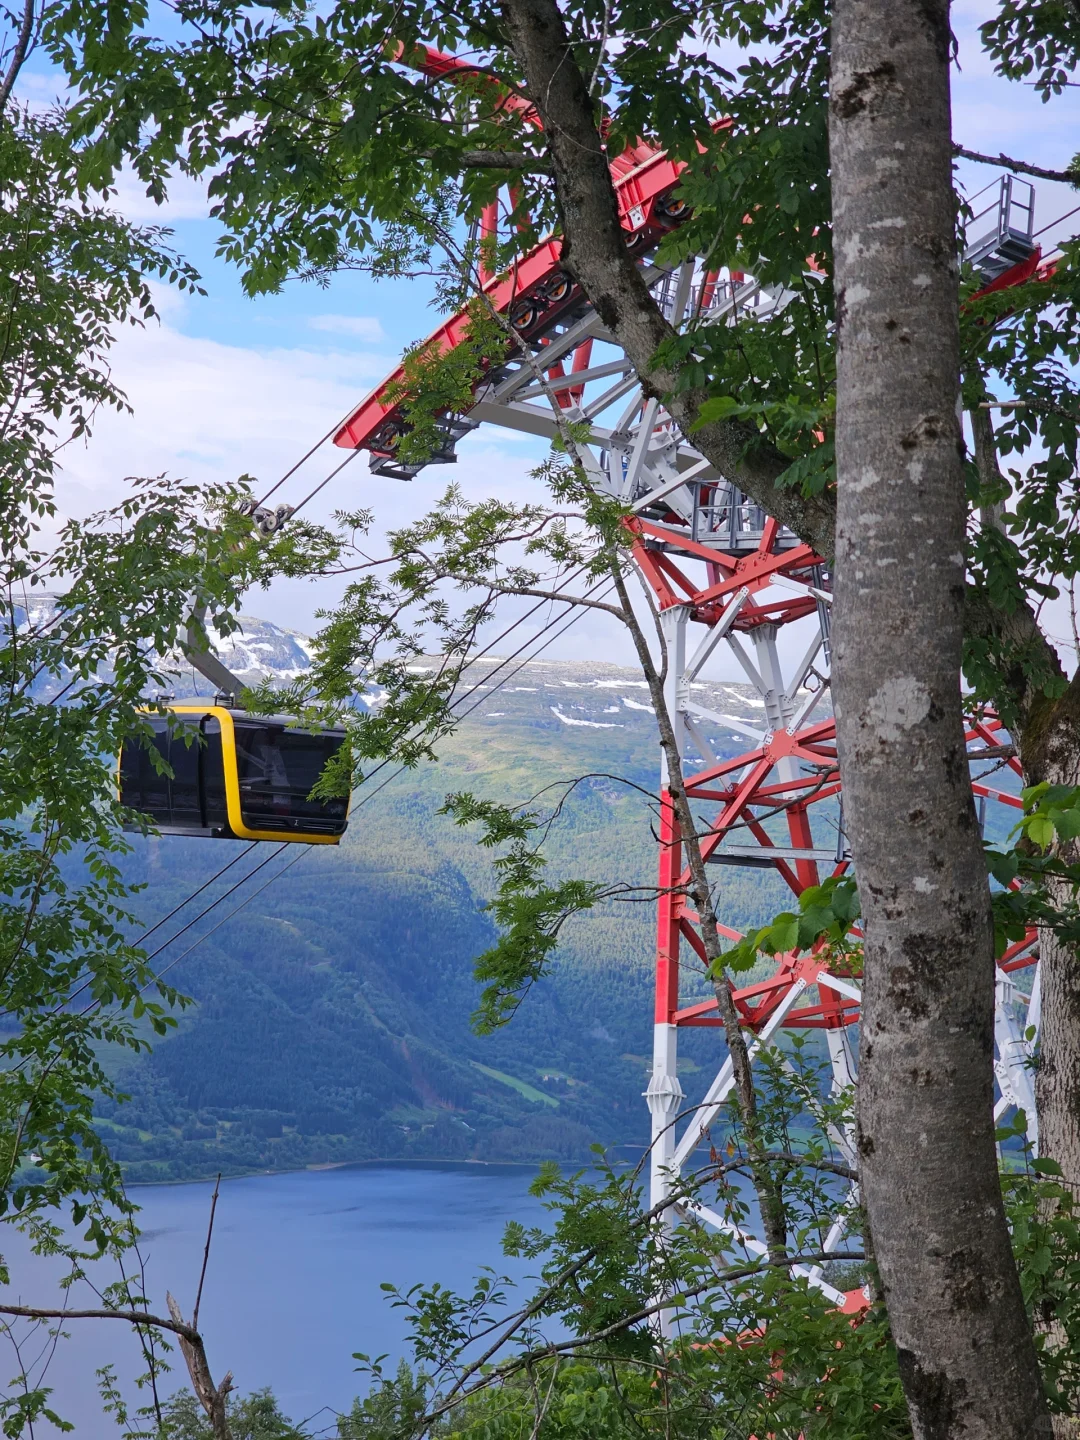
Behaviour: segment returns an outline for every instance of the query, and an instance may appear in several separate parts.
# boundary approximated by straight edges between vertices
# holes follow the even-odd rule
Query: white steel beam
[[[718,1116],[734,1084],[733,1068],[729,1056],[715,1078],[689,1127],[675,1147],[673,1161],[681,1169],[700,1143]],[[807,987],[805,980],[797,979],[759,1034],[747,1049],[751,1062],[761,1050],[771,1044],[774,1036],[788,1014]]]
[[[687,662],[686,678],[689,683],[695,679],[703,665],[719,643],[728,634],[749,596],[748,587],[742,587],[729,602],[721,619],[714,625],[708,628],[705,635],[691,659]]]
[[[684,1209],[701,1221],[730,1236],[751,1254],[766,1257],[768,1253],[766,1246],[749,1235],[738,1226],[722,1217],[715,1211],[699,1202],[687,1200],[684,1204]],[[823,1280],[820,1267],[808,1268],[799,1264],[791,1264],[791,1273],[805,1279],[816,1289],[820,1290],[833,1304],[841,1305],[845,1295]]]
[[[748,655],[735,635],[730,633],[725,637],[729,647],[753,685],[760,695],[764,698],[767,692],[766,684]]]
[[[759,746],[764,744],[768,731],[732,716],[701,706],[697,701],[691,700],[687,703],[687,710],[689,714],[699,719],[711,721],[712,723],[736,730],[756,740]]]

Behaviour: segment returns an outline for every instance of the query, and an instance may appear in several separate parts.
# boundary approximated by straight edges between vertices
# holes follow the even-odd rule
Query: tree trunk
[[[1036,1093],[1040,1155],[1054,1159],[1062,1167],[1063,1179],[1080,1193],[1080,965],[1075,948],[1058,940],[1050,930],[1044,930],[1040,939],[1041,1028]],[[1016,680],[1015,693],[1000,697],[1019,712],[1016,740],[1026,786],[1045,782],[1070,786],[1080,785],[1080,681],[1074,680],[1057,699],[1045,695],[1047,680],[1061,685],[1063,674],[1058,657],[1043,634],[1030,607],[1017,607],[1006,624],[998,614],[989,617],[1006,646]],[[988,409],[971,411],[976,460],[983,485],[992,486],[1001,480],[993,423]],[[1050,885],[1050,898],[1060,907],[1072,899],[1071,888],[1057,882]],[[980,512],[983,525],[1001,525],[1000,506]],[[968,630],[975,630],[980,618],[969,605]],[[1062,857],[1075,862],[1078,848],[1073,842]]]
[[[951,175],[948,0],[837,0],[833,21],[830,126],[838,331],[837,449],[838,487],[834,689],[847,819],[865,919],[866,961],[862,1016],[858,1132],[864,1198],[916,1440],[1024,1440],[1051,1433],[1001,1203],[992,1123],[993,947],[989,889],[966,763],[960,697],[966,507],[957,409],[959,361],[957,269]]]
[[[1041,1027],[1035,1084],[1040,1154],[1058,1161],[1065,1181],[1080,1190],[1080,966],[1075,948],[1059,940],[1048,928],[1040,936]],[[1072,786],[1080,785],[1080,670],[1058,700],[1035,694],[1024,712],[1017,737],[1025,784],[1051,783]],[[1072,888],[1061,882],[1050,882],[1050,899],[1062,907],[1073,898]],[[1060,852],[1064,860],[1075,861],[1079,846],[1074,842]],[[1036,627],[1035,632],[1044,649],[1051,649]]]
[[[646,286],[639,267],[626,248],[607,157],[599,133],[599,119],[587,83],[575,59],[566,26],[556,0],[500,0],[507,36],[524,73],[527,92],[540,114],[551,159],[564,238],[562,262],[580,284],[602,320],[632,362],[646,393],[661,398],[684,432],[690,434],[706,392],[679,388],[677,373],[656,364],[656,350],[675,333]],[[831,491],[808,497],[795,488],[776,489],[775,480],[791,462],[742,423],[724,421],[707,424],[694,433],[694,443],[725,477],[737,484],[826,558],[831,558],[835,523],[835,506]]]
[[[1060,1164],[1063,1181],[1072,1187],[1074,1195],[1080,1194],[1080,964],[1075,947],[1060,940],[1047,928],[1040,937],[1041,1026],[1035,1083],[1039,1154]],[[1080,784],[1080,720],[1074,683],[1059,702],[1035,708],[1021,734],[1020,750],[1026,783]],[[1055,1349],[1069,1342],[1055,1316],[1041,1314],[1036,1306],[1035,1323],[1044,1333],[1046,1346]],[[1080,1434],[1080,1417],[1073,1415],[1054,1416],[1054,1440],[1072,1440]],[[1061,881],[1051,881],[1048,886],[1051,902],[1062,908],[1075,898],[1073,886]],[[1064,859],[1075,862],[1078,848],[1074,841],[1060,851]]]
[[[999,612],[990,611],[995,639],[1007,647],[1008,664],[1001,668],[1014,685],[998,699],[1019,714],[1015,738],[1026,784],[1080,784],[1080,721],[1076,683],[1068,686],[1058,699],[1046,694],[1064,679],[1058,656],[1042,632],[1030,605],[1017,606],[1005,622]],[[1080,1194],[1080,969],[1075,948],[1060,942],[1048,928],[1042,932],[1039,945],[1042,1024],[1035,1084],[1040,1154],[1058,1161],[1065,1181]],[[992,488],[1002,482],[991,414],[980,407],[970,412],[977,464],[982,485]],[[1033,1323],[1050,1349],[1068,1343],[1057,1317],[1042,1314],[1036,1305]],[[1074,1440],[1080,1432],[1077,1416],[1053,1416],[1054,1440]],[[981,525],[1002,527],[1004,506],[994,505],[980,509]],[[1048,887],[1052,903],[1062,907],[1072,898],[1071,887],[1052,881]],[[968,604],[968,631],[984,632],[986,615]],[[1076,860],[1076,846],[1071,844],[1064,858]]]
[[[663,678],[653,662],[651,652],[628,595],[617,555],[612,562],[611,572],[621,603],[624,621],[632,637],[650,692],[668,773],[667,787],[691,877],[690,894],[698,913],[706,960],[715,973],[714,988],[731,1060],[751,1178],[757,1198],[770,1262],[780,1262],[786,1254],[787,1227],[780,1166],[774,1174],[760,1130],[756,1092],[748,1048],[722,961],[723,949],[694,815],[687,796],[678,744],[672,719],[667,710]],[[669,659],[665,654],[662,661],[665,671]]]

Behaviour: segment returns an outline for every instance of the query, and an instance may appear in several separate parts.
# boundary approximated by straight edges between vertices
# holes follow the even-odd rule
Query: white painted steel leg
[[[853,1053],[849,1042],[847,1026],[844,1029],[826,1030],[826,1037],[830,1058],[833,1077],[832,1093],[837,1094],[853,1089],[857,1078]]]
[[[721,1068],[681,1140],[677,1143],[674,1154],[675,1163],[681,1168],[693,1153],[717,1118],[734,1084],[733,1068],[729,1057]],[[752,1061],[760,1050],[771,1044],[773,1037],[806,988],[806,982],[801,979],[795,982],[760,1033],[747,1049]]]
[[[688,698],[688,686],[686,674],[686,652],[688,611],[686,606],[681,605],[668,608],[660,613],[659,620],[665,643],[667,667],[664,695],[667,713],[674,732],[680,757],[685,756],[688,737],[685,721]],[[666,786],[668,779],[666,759],[661,749],[661,785]]]
[[[999,1102],[1002,1112],[1011,1105],[1024,1110],[1028,1135],[1033,1145],[1037,1144],[1037,1123],[1030,1048],[1016,1013],[1017,987],[1006,977],[999,974],[996,984],[995,1001],[995,1039],[997,1054],[994,1067],[1001,1098]]]
[[[650,1208],[666,1201],[679,1174],[674,1155],[676,1142],[674,1122],[685,1096],[677,1074],[677,1026],[658,1022],[654,1027],[653,1068],[648,1087],[644,1094],[650,1111],[652,1123],[652,1140],[650,1174]],[[672,1219],[669,1215],[665,1223],[670,1226]]]
[[[767,1256],[767,1247],[712,1209],[695,1201],[686,1203],[686,1209],[688,1213],[735,1239],[746,1251],[755,1256]],[[822,1277],[820,1267],[809,1268],[796,1264],[791,1266],[791,1273],[806,1279],[813,1287],[821,1291],[834,1304],[843,1304],[844,1294],[828,1284]]]

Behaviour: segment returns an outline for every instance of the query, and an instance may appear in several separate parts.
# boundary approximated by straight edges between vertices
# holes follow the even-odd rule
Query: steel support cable
[[[286,872],[301,860],[305,858],[312,847],[308,845],[293,857],[276,873],[247,895],[225,916],[213,926],[203,935],[199,937],[183,952],[172,960],[158,972],[154,980],[147,982],[143,989],[159,980],[170,970],[225,924],[254,899],[272,884],[280,880]],[[532,655],[528,656],[508,675],[494,687],[496,691],[500,689],[533,659],[569,630],[577,621],[581,619],[584,612],[580,609],[568,617],[560,617],[559,627]],[[407,767],[402,765],[394,773],[389,776],[374,790],[365,795],[355,808],[358,811],[393,780],[397,778]],[[527,646],[543,636],[547,630],[552,629],[556,622],[552,622],[539,635],[534,637],[517,651],[510,659],[516,658]],[[457,718],[464,718],[482,703],[491,697],[487,696],[477,700]],[[284,846],[279,846],[275,854],[279,853]],[[246,879],[256,872],[252,871]],[[174,941],[179,936],[173,936]],[[382,764],[390,763],[385,760]],[[610,590],[605,590],[606,595]],[[174,943],[170,940],[167,944]],[[223,895],[222,900],[227,897]],[[160,950],[153,953],[160,953]],[[565,624],[561,623],[565,619]],[[178,935],[185,932],[181,931]]]
[[[139,940],[144,940],[166,923],[190,903],[194,899],[224,874],[235,864],[255,847],[258,842],[252,840],[245,849],[235,856],[224,866],[196,890],[189,895],[182,901],[171,911],[141,936]],[[546,600],[541,600],[534,606],[499,635],[492,640],[486,647],[468,660],[459,673],[464,673],[471,665],[475,663],[491,650],[490,649],[497,644],[538,610],[550,602]],[[191,923],[197,923],[198,919],[203,918],[213,908],[213,904]],[[234,890],[228,890],[214,904],[220,903],[231,894]],[[567,579],[571,580],[581,573],[581,570],[586,567],[582,566]],[[171,944],[179,935],[185,932],[182,930],[177,932],[167,944]],[[509,660],[516,658],[516,654],[520,654],[520,650],[509,658]],[[256,872],[253,869],[249,874],[248,878]],[[497,673],[497,669],[491,673]],[[508,663],[504,661],[503,664]]]
[[[213,875],[157,922],[139,937],[140,943],[144,941],[159,929],[183,909],[194,899],[219,879],[234,865],[251,851],[258,842],[252,840],[246,847],[239,852]]]
[[[206,916],[244,885],[284,848],[288,842],[282,842],[281,844],[220,896],[215,899],[201,912],[161,944],[149,955],[145,957],[145,963],[149,963]],[[93,977],[90,977],[79,986],[58,1006],[50,1013],[54,1015],[70,1003],[93,983]],[[228,863],[230,865],[250,851],[257,842],[252,842],[245,851]],[[198,890],[183,903],[186,904],[200,892]],[[230,866],[226,865],[219,873],[219,876]],[[207,884],[212,883],[218,876],[214,876]],[[155,929],[166,921],[162,920]],[[206,889],[204,885],[201,889]],[[175,909],[172,913],[176,913]],[[88,1013],[84,1011],[80,1013]]]
[[[187,896],[175,907],[139,937],[140,942],[144,941],[163,926],[223,875],[250,852],[255,846],[257,842],[252,841],[194,891]],[[59,1005],[54,1008],[50,1015],[56,1015],[94,982],[91,975],[80,985]],[[192,924],[196,923],[213,909],[219,903],[254,874],[254,869],[235,886],[207,908]],[[157,955],[183,933],[185,929],[181,929],[152,954]],[[21,1065],[14,1068],[21,1068]]]
[[[510,656],[503,658],[493,670],[489,672],[489,678],[498,674],[500,670],[504,669],[506,665],[510,664],[521,655],[524,650],[541,638],[554,625],[562,620],[566,616],[561,616],[558,621],[550,621],[547,626],[540,630],[537,635],[531,637],[527,640],[514,652]],[[540,608],[553,602],[547,599],[543,599],[528,612],[506,630],[503,634],[492,641],[490,645],[473,657],[463,665],[459,674],[464,674],[467,669],[484,655],[490,649],[492,645],[496,644],[526,619],[533,614]],[[494,686],[492,693],[494,693],[504,685],[515,675],[532,659],[548,647],[557,636],[553,636],[531,656],[527,657],[511,674],[499,681],[498,685]],[[390,763],[392,763],[391,757],[388,756],[378,763],[369,773],[361,783],[365,783],[369,781]],[[605,581],[601,580],[588,588],[585,592],[585,598],[591,595]],[[559,598],[558,603],[573,605],[575,603],[572,598]],[[483,697],[476,704],[457,718],[463,718],[473,710],[486,697]],[[571,576],[567,579],[573,579],[582,572],[586,567],[583,565]],[[452,712],[457,703],[463,703],[459,701],[449,707]],[[400,732],[396,738],[400,739],[405,732]],[[581,612],[579,612],[575,618],[579,618]],[[367,803],[363,800],[360,804]],[[605,594],[610,592],[605,590]],[[461,697],[463,702],[465,697]],[[400,773],[400,770],[394,773]]]
[[[289,519],[294,518],[305,505],[312,499],[361,453],[358,448],[351,451],[342,462],[326,475],[322,481],[318,484],[293,508]]]
[[[495,694],[527,665],[552,644],[558,638],[563,634],[575,623],[582,617],[583,611],[579,610],[570,616],[565,625],[555,633],[551,635],[549,639],[532,654],[528,656],[512,671],[501,680],[499,681],[498,685],[494,686],[491,694]],[[356,811],[360,809],[378,794],[407,768],[405,765],[401,765],[374,790],[367,793],[356,807]],[[465,718],[475,710],[482,703],[484,703],[491,698],[491,695],[480,697],[467,709],[461,712],[456,718],[460,720]],[[382,768],[390,762],[388,758],[380,763],[371,773],[367,778],[369,780]],[[522,646],[513,656],[509,657],[506,663],[516,658],[526,646]],[[540,638],[546,631],[541,631],[539,636],[533,638],[533,640]],[[610,588],[603,593],[607,594],[610,593]],[[560,617],[560,621],[567,617]]]
[[[1034,232],[1031,238],[1034,240],[1049,230],[1080,212],[1080,205],[1042,226],[1039,230]]]
[[[552,602],[546,599],[538,601],[533,607],[517,620],[515,621],[496,637],[482,650],[468,660],[463,666],[459,674],[464,674],[467,669],[472,665],[478,662],[484,655],[488,653],[493,646],[497,644],[532,615],[539,609]],[[162,949],[171,944],[192,925],[198,923],[198,921],[206,916],[213,909],[229,897],[233,893],[238,886],[235,886],[228,890],[208,907],[198,916],[186,926],[176,933],[169,941],[165,942],[165,946],[160,947],[151,956],[147,957],[148,960],[154,958],[154,955],[158,954]],[[210,884],[222,874],[241,857],[237,856],[227,865],[208,881],[184,901],[179,906],[175,907],[173,911],[155,926],[154,929],[158,929],[163,924],[193,899]],[[490,672],[493,675],[498,674],[499,670],[505,667],[506,664],[510,663],[520,655],[524,649],[528,648],[528,646],[543,636],[546,630],[541,630],[537,636],[533,636],[528,640],[515,652],[510,656],[503,660],[494,670]],[[371,774],[373,775],[390,763],[389,758],[388,758],[375,767]],[[568,577],[568,581],[567,583],[577,577],[586,567],[582,565]],[[503,681],[500,681],[498,686],[494,687],[497,689],[507,682],[514,674],[518,673],[522,666],[520,666],[509,676],[505,677]],[[245,851],[241,852],[241,855],[247,854],[250,849],[258,842],[251,842]],[[245,880],[251,878],[251,876],[255,874],[257,869],[262,867],[260,865],[251,871],[245,878]],[[552,642],[550,640],[536,652],[538,654]],[[362,806],[370,796],[365,798],[357,807],[357,809],[362,808]],[[472,709],[476,708],[475,705],[463,713],[466,715],[470,713]],[[305,851],[301,851],[297,856],[297,859],[301,858]],[[142,938],[144,939],[153,931],[148,931]],[[280,853],[281,846],[279,846],[277,851],[274,852],[275,854]],[[266,858],[269,859],[274,857],[272,855]],[[573,603],[571,602],[563,601],[562,603]],[[586,591],[587,596],[591,591]],[[240,884],[246,883],[245,881],[241,881]],[[476,701],[477,705],[482,701]],[[294,842],[282,842],[285,843],[296,843]],[[590,587],[590,589],[594,589],[597,587]],[[527,659],[523,664],[528,663]],[[370,779],[371,775],[365,778]],[[394,774],[400,773],[400,769],[399,771]],[[379,789],[383,788],[381,785]],[[384,784],[389,782],[385,781]],[[552,637],[553,639],[558,637]],[[393,776],[388,778],[394,778]],[[261,863],[267,863],[265,861]],[[287,865],[285,868],[289,868]],[[74,993],[79,993],[78,991]]]
[[[285,873],[301,860],[305,858],[312,847],[307,846],[289,861],[276,873],[239,902],[231,911],[180,955],[171,960],[157,975],[158,980],[220,928],[270,885],[281,879]],[[579,610],[567,619],[567,622],[534,653],[539,654],[564,633],[582,617],[583,612]],[[357,806],[358,810],[408,767],[400,766],[398,770],[384,780],[381,785],[364,797]],[[495,688],[499,689],[536,656],[528,657]],[[489,697],[482,697],[458,718],[463,718]]]
[[[258,842],[251,841],[248,846],[237,854],[212,876],[176,906],[166,915],[140,937],[140,940],[144,940],[158,930],[172,918],[188,905],[194,899],[223,875],[235,864],[252,850]],[[147,957],[147,961],[151,960],[164,949],[171,945],[194,925],[207,916],[218,905],[222,903],[256,873],[266,863],[277,854],[279,854],[284,844],[293,842],[282,842],[278,849],[268,856],[257,866],[249,872],[244,878],[231,888],[227,890],[191,921],[174,934],[172,937],[150,955]],[[480,660],[484,655],[488,653],[493,646],[497,644],[537,611],[545,605],[551,603],[547,599],[541,600],[522,616],[515,621],[496,637],[482,650],[468,660],[462,668],[461,672],[462,674],[473,664]],[[499,669],[514,659],[521,653],[521,649],[526,648],[528,644],[540,637],[534,637],[516,652],[505,660],[491,673],[496,675]],[[65,1000],[64,1004],[69,1004],[76,996],[84,991],[93,980],[88,980],[80,986]],[[577,577],[585,567],[584,564],[570,575],[567,583]],[[372,773],[375,774],[390,761],[385,759]],[[302,851],[295,857],[298,859],[306,852]],[[362,800],[361,805],[367,802]],[[265,888],[263,885],[259,890]],[[213,932],[209,930],[208,934]],[[545,632],[541,631],[540,635]]]
[[[244,885],[269,862],[281,853],[289,842],[282,842],[268,855],[229,889],[156,949],[146,959],[146,964],[172,945],[178,939]],[[160,980],[165,973],[200,944],[265,888],[277,877],[272,876],[247,897],[225,917],[201,936],[178,957],[165,966],[153,977],[140,987],[139,994]],[[49,1013],[55,1016],[93,983],[90,977]],[[80,1018],[94,1010],[101,1002],[94,999],[78,1013]],[[7,1073],[15,1074],[24,1068],[30,1057],[26,1056]],[[305,852],[301,852],[294,860],[290,860],[278,875],[282,874]],[[240,854],[247,854],[247,849]]]
[[[146,964],[151,961],[197,924],[245,884],[267,864],[277,856],[291,842],[282,841],[262,860],[220,896],[211,902],[207,907],[160,945],[146,957]]]
[[[307,844],[303,850],[287,862],[276,874],[271,876],[238,903],[235,907],[204,934],[196,939],[188,948],[162,968],[152,980],[142,987],[143,990],[156,983],[167,973],[207,940],[213,934],[223,926],[258,895],[281,878],[290,868],[306,855],[311,846]]]
[[[340,429],[344,421],[339,421],[333,426],[314,444],[309,448],[307,452],[286,471],[264,495],[256,504],[261,507],[305,462],[321,448],[323,444]],[[359,452],[354,451],[349,459]]]
[[[492,694],[496,693],[528,664],[571,628],[582,616],[585,611],[578,609],[568,617],[564,616],[558,621],[549,622],[537,635],[529,638],[513,654],[502,661],[493,674],[518,658],[526,650],[549,631],[553,632],[532,654],[527,656],[508,674],[493,687]],[[291,859],[274,875],[270,877],[244,898],[226,915],[201,936],[196,939],[186,950],[172,960],[140,989],[145,990],[151,985],[159,982],[163,976],[219,929],[270,885],[278,880],[299,861],[304,858],[312,846],[307,846]],[[197,924],[245,884],[262,868],[281,853],[290,842],[284,841],[239,881],[220,896],[166,941],[146,957],[147,962],[151,961]],[[365,795],[356,807],[357,811],[384,789],[390,782],[398,777],[408,767],[401,765],[374,790]],[[481,696],[456,718],[464,719],[483,703],[492,696]],[[88,980],[63,1003],[68,1004],[92,982]],[[605,584],[602,578],[585,592],[586,596]],[[79,1014],[87,1014],[99,1002],[94,1001]],[[390,762],[388,759],[380,763],[373,774]],[[508,633],[527,616],[521,618],[503,634]],[[568,598],[559,603],[574,605],[574,601]],[[604,588],[604,595],[609,594],[612,587],[609,585]],[[539,605],[552,603],[545,599],[539,602]],[[15,1069],[19,1069],[26,1063],[24,1059]],[[184,904],[188,903],[195,895],[191,895]],[[473,663],[480,657],[476,656],[469,663]],[[232,865],[239,856],[228,863]],[[462,673],[468,667],[463,665]],[[533,607],[533,611],[527,613],[533,613],[537,607]],[[207,884],[212,883],[214,876]],[[219,874],[223,873],[226,866]],[[247,854],[246,850],[241,854]]]
[[[458,678],[490,652],[493,647],[498,644],[539,610],[553,602],[548,598],[543,598],[477,652],[465,661],[458,672]],[[519,656],[523,649],[543,635],[548,627],[544,628],[510,655],[501,660],[488,675],[493,676]],[[365,783],[391,762],[391,758],[387,757],[376,765],[361,783]],[[585,562],[563,580],[562,585],[568,584],[579,576],[587,567],[588,562]],[[400,729],[394,739],[399,740],[404,736],[408,727]],[[595,586],[585,592],[587,596]],[[568,603],[561,599],[559,603]]]

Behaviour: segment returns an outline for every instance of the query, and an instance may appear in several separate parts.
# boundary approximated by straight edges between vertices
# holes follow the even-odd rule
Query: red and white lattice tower
[[[561,242],[553,237],[522,258],[510,274],[481,277],[493,308],[509,316],[523,341],[481,379],[468,412],[444,416],[444,445],[429,463],[453,463],[457,442],[483,422],[553,440],[559,416],[590,427],[582,459],[596,487],[629,507],[635,561],[656,602],[667,647],[667,706],[678,736],[687,789],[703,826],[708,863],[768,868],[795,894],[849,868],[829,685],[830,577],[823,561],[748,499],[681,435],[656,399],[644,396],[633,368],[569,274],[560,267]],[[645,1096],[652,1118],[651,1204],[658,1204],[708,1135],[734,1085],[727,1059],[680,1130],[684,1094],[677,1072],[679,1030],[721,1026],[715,999],[681,999],[680,974],[705,959],[697,918],[688,899],[679,833],[662,776],[652,1073]],[[763,286],[750,275],[695,258],[669,270],[653,260],[659,241],[688,216],[675,192],[683,166],[643,142],[610,161],[626,240],[660,306],[676,328],[691,314],[704,324],[752,323],[796,300],[792,293]],[[786,1029],[822,1029],[837,1090],[855,1084],[856,1057],[851,1035],[859,1016],[859,979],[830,972],[817,954],[781,956],[768,980],[732,987],[735,1006],[757,1056]],[[1038,1025],[1038,979],[1028,999],[1011,977],[1037,961],[1034,931],[1004,954],[998,966],[996,1021],[997,1116],[1017,1106],[1035,1123],[1027,1027]],[[1004,178],[969,227],[968,257],[994,289],[1018,283],[1039,271],[1030,188]],[[400,369],[361,403],[335,435],[337,445],[368,450],[373,473],[410,480],[423,466],[398,462],[395,451],[405,424],[396,384]],[[695,699],[694,690],[720,655],[735,662],[756,693],[760,724],[708,708]],[[973,782],[980,805],[1020,806],[1017,790],[990,777]],[[1002,742],[999,722],[985,715],[972,721],[968,738],[973,756]],[[444,351],[460,343],[469,321],[461,313],[445,321],[431,338]],[[420,67],[441,75],[470,67],[431,50]],[[837,1304],[858,1307],[857,1291],[845,1297],[816,1270],[807,1276]],[[735,732],[746,739],[746,748],[730,756],[715,738]],[[688,1206],[706,1223],[730,1231],[726,1219],[699,1204]],[[497,232],[497,206],[490,206],[481,225],[486,234]],[[838,1218],[824,1248],[837,1249],[844,1230]],[[850,1135],[835,1138],[854,1163]],[[765,1248],[751,1236],[743,1237],[751,1251]],[[738,940],[740,933],[721,924],[722,935]]]

